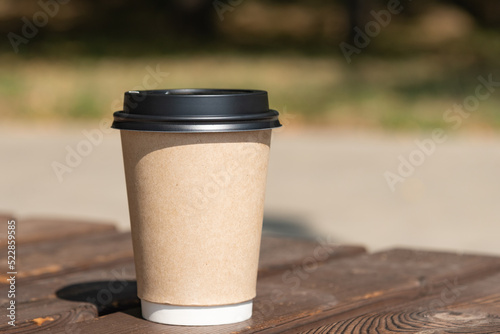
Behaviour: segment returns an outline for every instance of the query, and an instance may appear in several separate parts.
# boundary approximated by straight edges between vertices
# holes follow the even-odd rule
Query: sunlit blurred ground
[[[340,57],[284,55],[278,56],[209,55],[135,58],[16,58],[12,55],[0,55],[0,102],[3,122],[0,126],[0,158],[1,174],[0,210],[12,212],[22,217],[42,214],[115,221],[124,230],[128,225],[128,213],[119,139],[117,132],[102,132],[102,142],[93,145],[89,154],[59,181],[53,169],[53,162],[64,162],[69,149],[75,149],[86,138],[83,132],[97,130],[101,121],[109,121],[112,113],[120,108],[124,90],[194,87],[243,88],[269,90],[270,105],[281,112],[285,130],[275,132],[273,141],[266,202],[266,229],[280,233],[328,236],[342,243],[359,243],[376,250],[397,245],[457,250],[500,253],[500,213],[498,209],[500,157],[500,87],[496,89],[454,130],[443,118],[444,113],[455,104],[475,94],[479,75],[500,81],[500,73],[493,71],[492,59],[474,54],[451,52],[442,53],[421,54],[417,57],[363,58],[349,65]],[[391,190],[384,177],[385,171],[396,172],[400,155],[407,158],[415,149],[414,139],[426,139],[434,128],[443,129],[450,139],[440,145],[411,176]]]
[[[498,239],[500,232],[498,201],[500,197],[500,135],[469,134],[450,137],[448,141],[437,146],[435,153],[428,157],[404,183],[398,183],[392,193],[384,177],[386,171],[396,172],[399,163],[398,156],[408,157],[415,149],[414,139],[428,139],[428,134],[388,134],[371,130],[363,131],[330,130],[292,127],[274,132],[265,209],[267,228],[278,233],[292,235],[316,235],[343,243],[363,244],[374,250],[395,245],[463,251],[486,252],[500,254]],[[74,150],[86,138],[82,132],[99,129],[99,123],[94,121],[77,125],[55,124],[23,127],[19,123],[2,125],[0,129],[1,177],[3,189],[0,193],[0,211],[10,211],[21,217],[36,215],[59,216],[114,221],[123,230],[129,225],[119,134],[115,132],[103,134],[102,142],[92,146],[91,150],[71,172],[64,173],[60,183],[52,165],[55,161],[64,163],[69,148]]]

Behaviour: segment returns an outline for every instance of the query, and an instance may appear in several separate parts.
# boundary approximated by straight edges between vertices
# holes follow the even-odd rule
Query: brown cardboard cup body
[[[234,304],[250,300],[255,297],[266,179],[270,144],[271,130],[218,133],[177,133],[126,131],[121,132],[139,298],[148,302],[186,306],[209,306]]]

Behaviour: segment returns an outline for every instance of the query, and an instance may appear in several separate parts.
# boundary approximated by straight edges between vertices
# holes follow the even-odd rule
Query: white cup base
[[[181,306],[155,303],[141,300],[142,314],[143,318],[154,322],[173,325],[195,326],[218,325],[234,323],[240,322],[249,319],[252,315],[253,300],[237,304],[214,306]]]

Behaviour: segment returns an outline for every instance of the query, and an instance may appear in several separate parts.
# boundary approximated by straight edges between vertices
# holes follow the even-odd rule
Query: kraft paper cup
[[[121,134],[137,279],[138,295],[141,300],[143,317],[151,321],[175,325],[215,325],[244,321],[252,316],[252,300],[255,296],[267,169],[272,128],[280,127],[277,112],[268,108],[267,93],[263,91],[191,89],[129,92],[125,93],[124,110],[114,114],[115,120],[112,127],[121,130]]]

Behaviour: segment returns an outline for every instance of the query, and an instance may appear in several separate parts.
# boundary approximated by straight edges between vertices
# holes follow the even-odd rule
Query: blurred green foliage
[[[265,89],[270,92],[271,106],[295,116],[293,121],[333,126],[415,130],[451,126],[442,119],[446,110],[474,92],[478,84],[477,77],[491,74],[500,82],[500,5],[491,0],[469,1],[401,1],[403,9],[364,47],[347,62],[338,46],[342,42],[354,44],[355,26],[363,30],[366,23],[374,20],[372,12],[387,10],[387,1],[257,1],[221,2],[229,6],[222,14],[217,1],[147,1],[139,3],[123,0],[108,2],[89,0],[60,4],[55,15],[25,44],[20,44],[16,54],[6,37],[0,51],[0,100],[3,117],[24,120],[61,119],[66,120],[108,117],[118,108],[123,92],[142,85],[148,73],[146,66],[170,73],[152,88],[212,87]],[[5,0],[0,9],[0,32],[6,36],[10,33],[22,34],[24,16],[29,20],[42,9],[36,0]],[[464,123],[463,128],[500,129],[500,89],[491,95]]]

